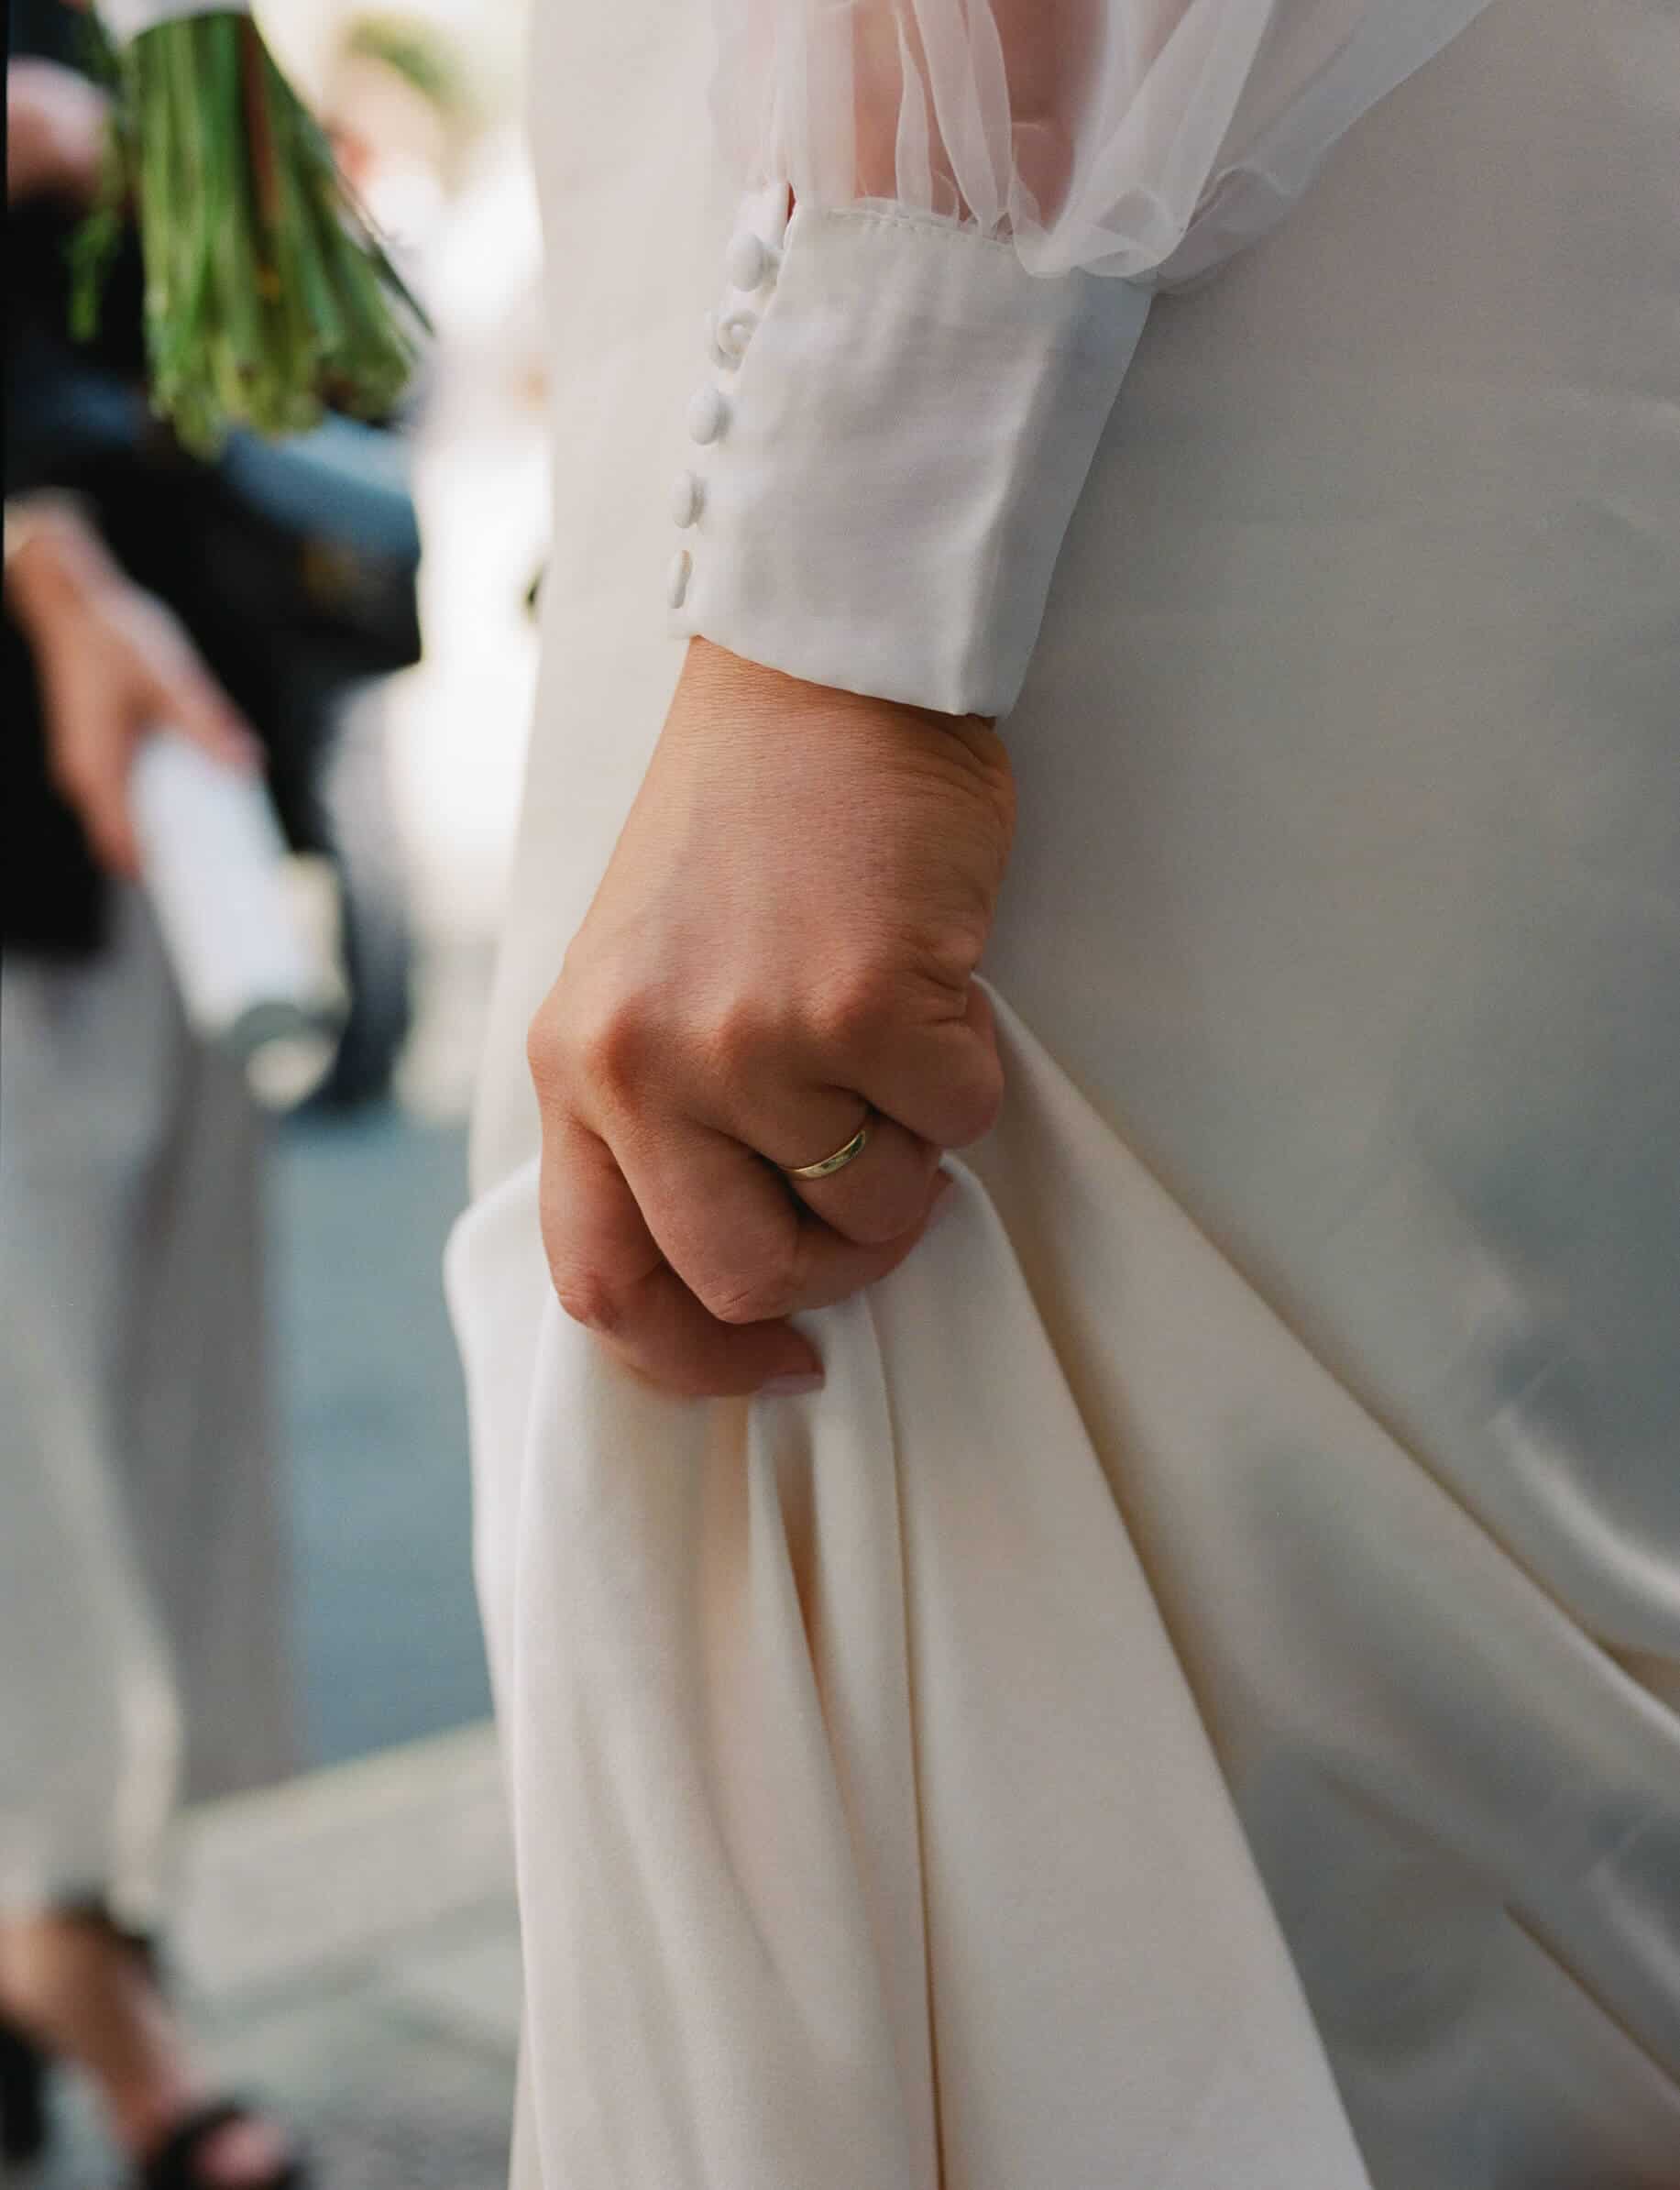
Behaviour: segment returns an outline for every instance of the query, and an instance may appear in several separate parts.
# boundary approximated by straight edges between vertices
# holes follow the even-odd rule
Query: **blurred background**
[[[390,428],[359,439],[312,436],[307,490],[324,499],[323,554],[330,553],[335,479],[368,524],[418,523],[420,659],[389,677],[344,680],[309,766],[312,822],[292,883],[335,944],[348,1014],[333,1069],[309,1099],[268,1117],[260,1162],[266,1294],[278,1402],[280,1560],[293,1678],[284,1777],[189,1803],[175,1836],[166,1950],[174,1989],[215,2086],[260,2091],[311,2144],[322,2190],[486,2190],[505,2181],[518,1967],[483,1653],[472,1594],[466,1424],[439,1273],[445,1234],[465,1201],[467,1116],[512,833],[535,669],[534,598],[544,562],[547,505],[537,219],[522,137],[522,0],[420,0],[389,8],[290,0],[258,13],[277,56],[329,127],[340,159],[435,328],[417,389]],[[57,2190],[90,2190],[117,2176],[92,2096],[69,2078],[55,2098],[61,2133],[45,2160],[6,2177]]]
[[[520,108],[523,0],[429,0],[426,6],[370,9],[335,0],[291,0],[263,17],[274,50],[330,126],[343,163],[432,319],[435,335],[401,439],[423,547],[418,580],[422,660],[357,696],[341,729],[330,791],[358,858],[356,884],[380,934],[332,1083],[278,1132],[271,1176],[278,1330],[291,1473],[303,1762],[334,1764],[479,1718],[489,1706],[466,1556],[468,1518],[461,1385],[442,1302],[438,1266],[445,1234],[465,1199],[466,1122],[511,841],[535,672],[534,589],[543,566],[548,506],[540,312],[540,239]]]

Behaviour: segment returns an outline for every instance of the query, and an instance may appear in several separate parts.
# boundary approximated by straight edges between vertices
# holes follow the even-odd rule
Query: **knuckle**
[[[548,1095],[576,1081],[607,1094],[625,1089],[636,1083],[648,1052],[644,1017],[632,999],[576,987],[562,978],[534,1017],[527,1032],[527,1061],[539,1094]]]
[[[749,998],[739,998],[717,1007],[702,1043],[706,1054],[727,1081],[735,1081],[753,1073],[774,1042],[761,1007]]]
[[[530,1022],[526,1038],[526,1057],[531,1077],[540,1095],[546,1094],[558,1084],[564,1071],[565,1047],[559,1017],[550,999],[542,1006]]]
[[[939,917],[924,920],[906,931],[902,941],[906,960],[920,979],[941,991],[963,992],[983,952],[989,930],[989,916],[986,907],[977,899],[970,905],[948,908]]]
[[[865,957],[829,982],[814,1000],[812,1018],[818,1040],[825,1051],[844,1054],[865,1048],[884,1024],[892,1018],[900,985],[897,970],[883,955]]]
[[[977,1059],[971,1072],[950,1090],[949,1119],[950,1147],[963,1147],[984,1137],[995,1126],[1004,1103],[1005,1084],[1002,1063],[994,1051]]]
[[[741,1326],[776,1319],[788,1312],[792,1301],[793,1273],[790,1264],[767,1266],[755,1271],[724,1275],[701,1291],[702,1303],[717,1320],[729,1326]]]
[[[624,1303],[600,1272],[588,1269],[562,1267],[552,1271],[554,1289],[561,1309],[574,1322],[601,1336],[612,1336],[623,1328]]]
[[[634,1088],[644,1077],[650,1045],[646,1016],[634,998],[616,996],[580,999],[566,1029],[566,1048],[587,1083],[606,1093],[623,1093]]]

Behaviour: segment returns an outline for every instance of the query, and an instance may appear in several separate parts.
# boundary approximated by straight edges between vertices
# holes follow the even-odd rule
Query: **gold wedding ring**
[[[873,1114],[872,1109],[866,1111],[860,1128],[844,1145],[829,1156],[818,1161],[799,1166],[779,1166],[787,1177],[802,1181],[818,1180],[831,1176],[843,1169],[863,1152],[871,1138]]]

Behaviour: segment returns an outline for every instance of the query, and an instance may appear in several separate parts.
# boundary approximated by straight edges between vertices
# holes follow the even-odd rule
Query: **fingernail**
[[[820,1389],[825,1380],[821,1371],[807,1371],[779,1376],[769,1380],[760,1387],[761,1393],[767,1395],[798,1395],[811,1392]]]

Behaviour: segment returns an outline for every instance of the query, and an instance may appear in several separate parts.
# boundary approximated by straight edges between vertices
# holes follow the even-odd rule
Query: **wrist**
[[[1006,783],[1011,776],[1007,749],[992,718],[973,713],[957,714],[811,682],[733,653],[697,634],[689,640],[683,680],[694,694],[739,721],[763,722],[777,735],[796,734],[801,722],[820,723],[826,736],[844,738],[851,731],[866,743],[879,744],[884,731],[913,751],[918,749],[950,765],[972,767]]]
[[[1005,862],[1014,833],[1014,779],[1006,745],[985,716],[956,714],[803,680],[697,637],[690,645],[662,743],[678,767],[717,780],[720,771],[765,790],[780,784],[807,802],[816,784],[834,828],[860,828],[867,834],[885,826],[895,810],[939,810],[955,834],[979,832]],[[796,832],[800,818],[760,796],[754,826],[766,826],[775,811],[777,832]]]

